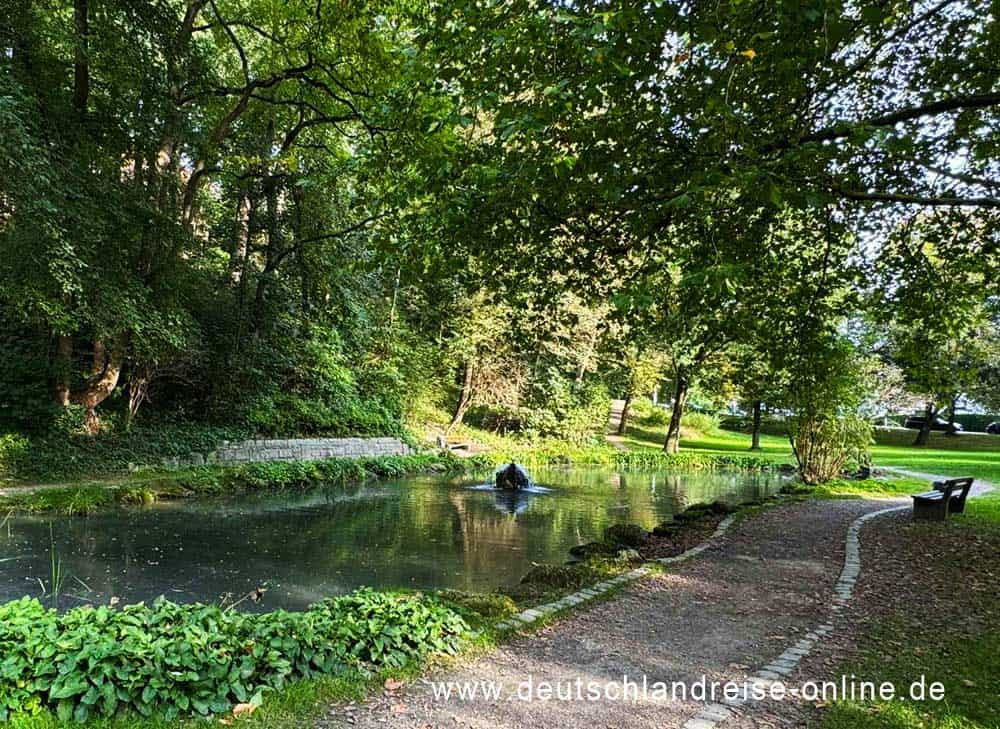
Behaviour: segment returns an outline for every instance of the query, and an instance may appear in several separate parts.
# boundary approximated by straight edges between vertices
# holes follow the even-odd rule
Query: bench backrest
[[[955,497],[964,502],[973,483],[974,479],[970,477],[963,477],[934,483],[934,489]]]

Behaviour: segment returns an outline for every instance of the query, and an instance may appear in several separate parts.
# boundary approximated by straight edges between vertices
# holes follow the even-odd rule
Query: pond
[[[506,494],[483,487],[481,479],[425,476],[274,494],[245,495],[159,503],[146,508],[122,507],[83,517],[17,516],[7,519],[0,530],[0,601],[35,595],[51,603],[54,582],[60,584],[59,606],[150,600],[161,594],[178,602],[215,601],[228,594],[238,598],[266,583],[267,590],[259,604],[242,603],[247,609],[301,609],[322,598],[364,586],[383,588],[454,588],[479,592],[517,583],[533,562],[564,562],[571,546],[599,538],[609,524],[632,522],[651,528],[690,504],[718,500],[737,503],[773,492],[779,485],[777,475],[717,472],[684,474],[569,468],[534,471],[538,488],[529,493]]]

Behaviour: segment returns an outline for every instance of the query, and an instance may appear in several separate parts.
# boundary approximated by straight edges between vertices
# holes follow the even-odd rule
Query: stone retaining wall
[[[390,437],[370,438],[318,438],[296,439],[257,439],[233,443],[226,441],[215,451],[204,454],[195,453],[185,457],[165,458],[162,465],[173,468],[209,464],[233,465],[252,462],[275,461],[307,461],[334,458],[353,458],[407,455],[412,453],[411,448],[398,438]]]

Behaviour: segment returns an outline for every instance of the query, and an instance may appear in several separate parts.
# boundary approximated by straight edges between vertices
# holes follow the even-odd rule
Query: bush
[[[0,721],[14,713],[53,709],[62,722],[81,722],[96,715],[109,716],[128,708],[144,716],[159,714],[170,720],[182,714],[224,713],[236,703],[261,703],[265,692],[281,688],[289,681],[356,668],[364,670],[403,666],[432,652],[455,652],[468,627],[461,617],[438,601],[424,597],[363,590],[324,601],[299,614],[280,611],[263,614],[247,614],[202,604],[180,605],[159,598],[151,606],[133,605],[120,609],[81,607],[60,615],[28,597],[0,607]]]
[[[719,418],[715,414],[702,412],[691,411],[684,413],[682,420],[682,430],[692,431],[701,434],[709,434],[717,432],[720,427],[720,423]],[[667,419],[669,423],[669,414]]]
[[[14,436],[22,441],[22,454],[30,449],[31,457],[7,457],[0,438],[0,471],[9,469],[7,475],[22,479],[45,481],[88,477],[127,472],[130,466],[156,464],[166,457],[182,457],[214,450],[225,440],[242,440],[250,434],[247,430],[188,425],[163,425],[154,427],[136,427],[128,432],[103,432],[95,436],[71,435],[64,429],[53,429],[45,434],[30,437],[26,442],[22,436]]]
[[[835,416],[799,418],[791,423],[793,450],[798,463],[800,476],[805,483],[812,485],[827,482],[840,476],[846,467],[870,464],[869,452],[873,439],[873,427],[867,420],[853,415],[839,418]]]
[[[28,462],[29,442],[24,436],[14,433],[0,434],[0,478],[13,478]]]
[[[671,410],[654,404],[650,401],[644,399],[632,404],[631,409],[635,420],[642,425],[650,427],[664,427],[668,426],[671,418]]]

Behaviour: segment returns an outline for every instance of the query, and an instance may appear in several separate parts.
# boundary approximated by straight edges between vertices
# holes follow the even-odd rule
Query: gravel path
[[[928,630],[947,631],[950,635],[974,639],[977,634],[1000,625],[1000,586],[995,573],[1000,547],[1000,533],[981,534],[954,515],[948,522],[914,522],[908,509],[874,519],[865,525],[860,537],[862,571],[853,595],[837,629],[829,636],[822,651],[807,657],[786,680],[789,685],[804,681],[838,679],[846,663],[864,649],[872,626],[887,621],[897,625],[909,625],[914,637]],[[741,714],[726,724],[724,729],[776,729],[819,726],[826,705],[797,700],[749,704]],[[888,470],[929,481],[945,479],[949,476],[893,468]],[[996,487],[978,478],[970,495],[980,495]],[[961,558],[953,560],[951,548],[960,548]]]
[[[610,601],[579,611],[533,634],[517,637],[484,658],[385,692],[363,706],[334,706],[319,725],[325,727],[487,727],[491,729],[551,727],[592,727],[596,729],[632,727],[678,728],[696,715],[700,702],[648,696],[635,701],[557,699],[558,692],[576,694],[579,677],[585,699],[588,682],[622,684],[624,675],[637,682],[697,682],[703,675],[709,680],[741,680],[774,658],[828,615],[827,606],[844,559],[844,536],[849,525],[857,516],[905,501],[819,500],[785,504],[762,512],[735,525],[723,540],[696,560],[671,568],[670,573],[637,582]],[[503,698],[435,699],[431,682],[489,682],[502,688]],[[530,676],[536,692],[543,681],[552,687],[553,699],[525,701],[513,696]]]
[[[624,400],[615,399],[611,401],[611,406],[608,423],[606,429],[605,440],[619,450],[624,451],[628,450],[624,443],[623,437],[617,433],[624,407]]]

